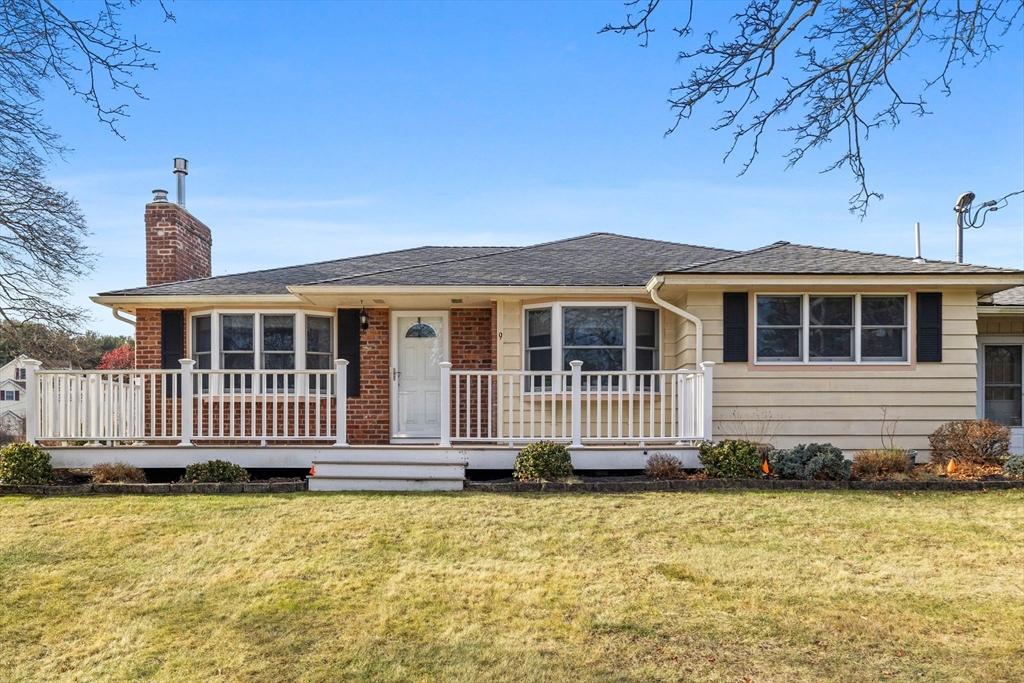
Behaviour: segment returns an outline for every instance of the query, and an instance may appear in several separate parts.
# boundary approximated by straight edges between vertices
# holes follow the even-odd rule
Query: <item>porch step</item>
[[[420,480],[400,478],[396,479],[373,478],[311,477],[308,483],[308,490],[314,491],[463,491],[463,479],[424,479]]]
[[[367,490],[390,491],[437,491],[462,490],[465,476],[465,461],[461,459],[438,458],[433,461],[414,459],[405,460],[396,458],[394,454],[380,453],[375,460],[364,456],[353,459],[336,459],[313,462],[314,475],[309,478],[309,491],[350,491]]]

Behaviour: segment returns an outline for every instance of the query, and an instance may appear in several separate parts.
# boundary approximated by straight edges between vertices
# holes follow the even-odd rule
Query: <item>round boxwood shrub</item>
[[[570,454],[565,446],[557,443],[542,441],[528,445],[519,451],[514,463],[514,477],[521,481],[547,481],[564,479],[572,475],[572,467]]]
[[[45,485],[51,483],[53,476],[53,472],[50,455],[43,449],[33,444],[25,443],[11,443],[0,449],[0,484],[13,485]]]
[[[217,459],[201,463],[195,463],[186,467],[184,481],[196,483],[226,483],[245,482],[249,480],[249,474],[244,467],[227,461]]]
[[[769,456],[771,470],[778,477],[782,479],[827,480],[844,480],[850,478],[851,464],[845,457],[840,449],[830,444],[801,444],[793,448],[776,451]]]
[[[1011,455],[1006,460],[1003,466],[1004,474],[1009,477],[1020,478],[1024,478],[1024,455]]]
[[[753,478],[760,476],[760,466],[762,458],[762,448],[756,443],[740,440],[726,440],[718,443],[704,442],[699,445],[699,458],[708,477],[716,478],[725,478],[730,479]]]

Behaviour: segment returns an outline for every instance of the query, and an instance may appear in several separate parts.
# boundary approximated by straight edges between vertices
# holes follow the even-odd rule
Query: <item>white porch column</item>
[[[181,400],[181,429],[179,445],[185,447],[192,446],[193,428],[193,400],[194,396],[193,383],[193,369],[196,361],[188,357],[179,359],[181,370],[180,382]]]
[[[441,382],[440,425],[441,429],[440,446],[446,448],[451,446],[451,375],[452,363],[448,361],[439,362]]]
[[[582,447],[581,436],[582,429],[581,422],[581,417],[582,413],[581,404],[581,399],[582,369],[583,361],[579,360],[570,361],[571,373],[571,447]]]
[[[34,443],[39,439],[40,421],[40,403],[38,378],[36,373],[42,364],[40,360],[26,359],[21,362],[25,370],[26,396],[25,438],[28,443]]]
[[[713,441],[713,422],[712,418],[713,402],[713,371],[715,363],[711,361],[705,361],[700,364],[703,375],[703,396],[701,413],[703,421],[702,430],[702,439],[709,441]]]
[[[347,370],[349,363],[348,359],[335,359],[335,383],[336,403],[335,407],[336,419],[336,436],[335,447],[347,447],[347,393]]]

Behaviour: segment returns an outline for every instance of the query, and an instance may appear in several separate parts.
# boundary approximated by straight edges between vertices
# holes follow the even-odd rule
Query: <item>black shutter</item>
[[[184,330],[184,310],[161,310],[161,369],[180,369],[179,360],[185,357]]]
[[[723,296],[723,315],[724,319],[723,336],[723,362],[746,362],[748,358],[748,294],[744,292],[725,292]]]
[[[349,361],[347,372],[347,396],[352,398],[360,395],[360,339],[361,331],[359,317],[359,309],[337,309],[337,320],[338,357]]]
[[[918,293],[916,298],[917,320],[917,362],[942,362],[942,293]]]

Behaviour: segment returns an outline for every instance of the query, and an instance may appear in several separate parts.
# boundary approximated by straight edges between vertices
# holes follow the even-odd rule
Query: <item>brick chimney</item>
[[[181,206],[168,200],[166,190],[153,190],[153,200],[145,206],[146,276],[147,286],[211,276],[211,258],[212,238],[210,229]]]

